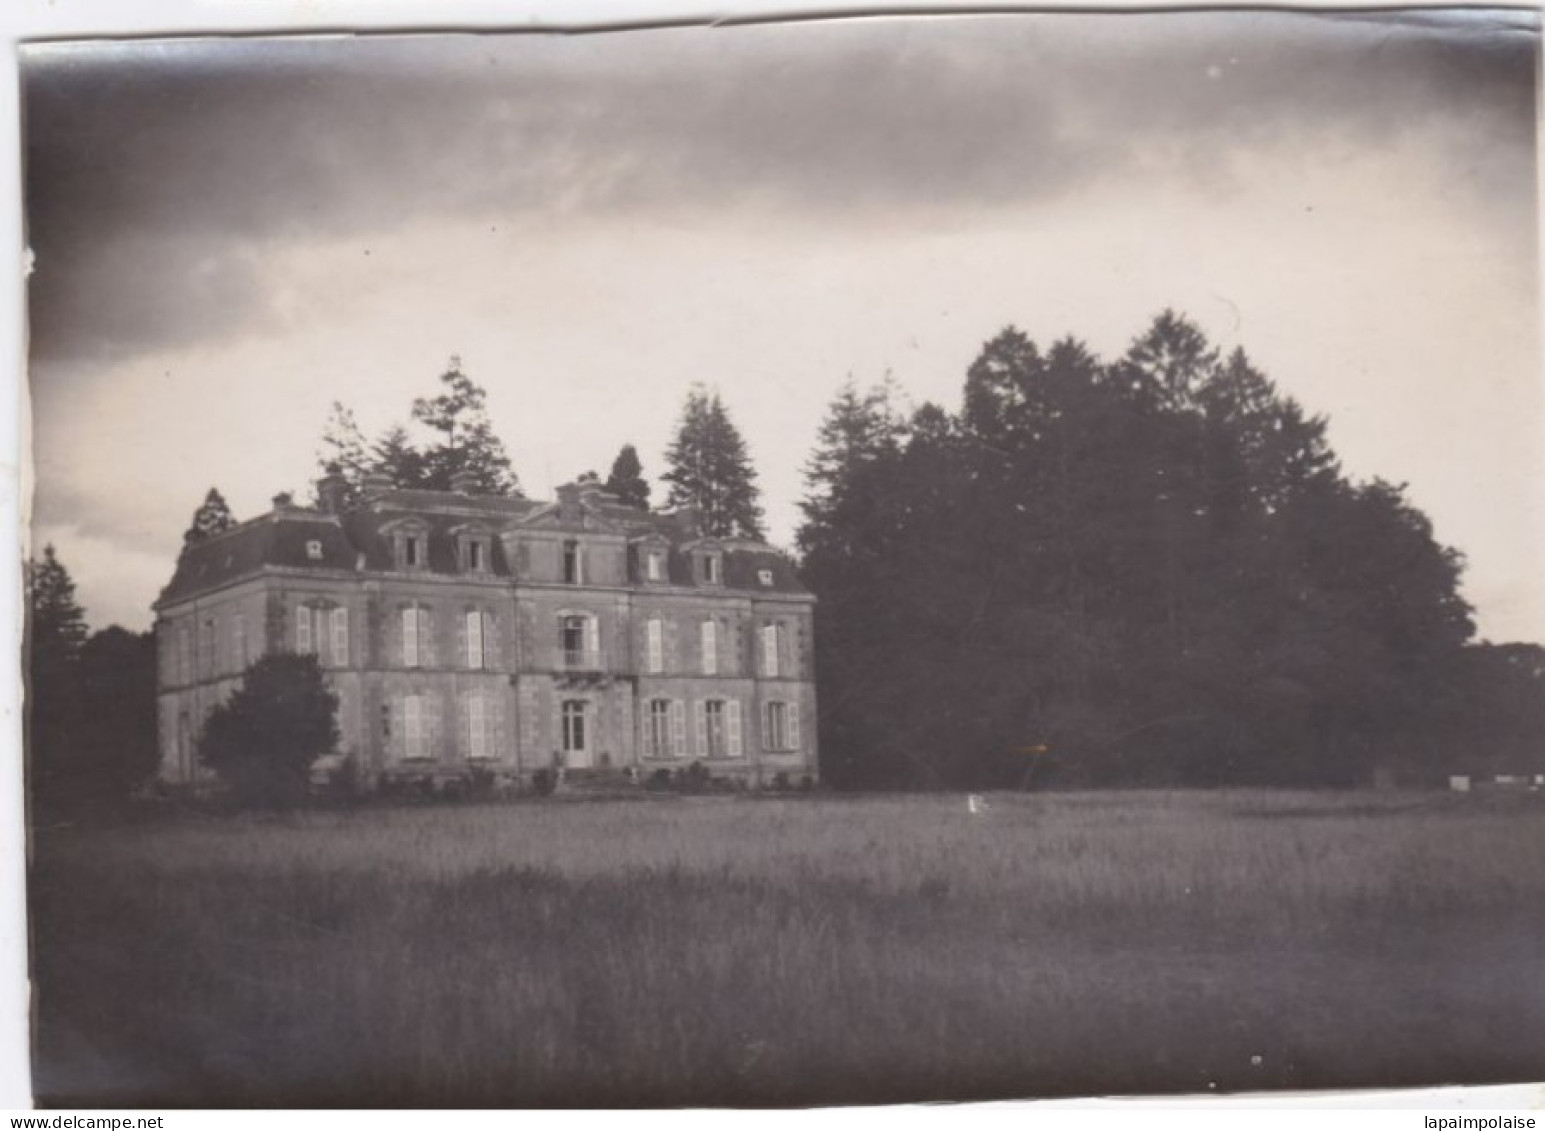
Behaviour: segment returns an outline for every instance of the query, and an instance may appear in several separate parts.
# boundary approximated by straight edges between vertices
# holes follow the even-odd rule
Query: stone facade
[[[397,490],[375,483],[353,507],[303,508],[277,501],[271,512],[185,550],[156,607],[162,778],[173,785],[201,781],[196,739],[207,713],[239,686],[242,670],[259,656],[283,650],[315,653],[339,699],[339,760],[348,758],[366,783],[401,778],[448,780],[482,771],[508,781],[528,781],[537,770],[615,769],[645,776],[701,763],[710,774],[760,786],[817,778],[812,596],[799,583],[786,559],[762,542],[701,537],[690,512],[659,516],[627,506],[592,484],[564,486],[554,502],[443,492]],[[324,483],[324,497],[338,499],[338,485]]]

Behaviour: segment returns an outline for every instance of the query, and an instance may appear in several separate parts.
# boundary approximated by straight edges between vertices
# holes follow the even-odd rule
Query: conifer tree
[[[642,474],[642,466],[635,447],[631,444],[625,444],[613,462],[609,476],[605,484],[605,489],[626,503],[644,510],[648,509],[651,486]]]
[[[234,527],[237,523],[227,503],[217,488],[211,487],[194,515],[189,529],[184,533],[184,545],[192,545]]]
[[[88,632],[82,608],[76,599],[75,583],[50,544],[45,546],[42,559],[29,563],[26,573],[29,600],[27,718],[28,749],[34,788],[52,800],[81,731],[80,659]]]
[[[348,506],[358,499],[364,476],[374,468],[375,460],[352,410],[340,402],[334,401],[330,410],[317,459],[320,476],[337,475],[344,480],[343,503]],[[313,502],[318,505],[323,501],[313,485]]]
[[[762,515],[755,471],[750,462],[743,439],[731,420],[718,393],[696,384],[688,393],[675,438],[666,453],[669,470],[661,477],[671,484],[667,507],[696,507],[703,534],[721,537],[763,538]]]
[[[65,663],[72,663],[77,659],[88,632],[83,609],[77,601],[75,583],[65,566],[59,561],[53,544],[44,547],[43,559],[30,564],[27,572],[31,621],[29,627],[34,654],[45,652]]]
[[[486,391],[462,372],[459,358],[453,357],[447,370],[440,377],[442,391],[434,397],[415,399],[412,411],[413,419],[441,437],[439,442],[424,450],[423,486],[437,490],[449,490],[458,473],[472,473],[475,491],[482,494],[508,494],[518,491],[518,482],[512,470],[511,462],[487,415]]]
[[[385,475],[396,488],[416,489],[426,486],[425,455],[413,442],[402,424],[394,424],[387,429],[370,449],[370,471]]]

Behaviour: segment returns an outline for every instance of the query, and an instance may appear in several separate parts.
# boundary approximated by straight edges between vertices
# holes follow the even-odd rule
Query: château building
[[[556,501],[474,494],[463,479],[452,492],[395,489],[385,479],[367,479],[357,502],[346,505],[344,481],[332,476],[319,485],[323,506],[312,510],[277,497],[271,512],[185,548],[155,607],[162,780],[176,785],[204,778],[195,746],[203,721],[239,684],[243,670],[261,655],[283,651],[316,654],[339,701],[339,759],[350,759],[361,780],[379,786],[395,778],[453,780],[481,769],[507,782],[528,782],[537,770],[613,769],[641,777],[702,763],[709,774],[758,786],[794,784],[817,775],[811,596],[784,556],[762,542],[703,536],[693,513],[649,514],[586,482],[559,487]]]

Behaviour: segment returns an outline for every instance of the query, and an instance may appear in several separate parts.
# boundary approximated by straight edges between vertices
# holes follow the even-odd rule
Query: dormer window
[[[563,551],[563,579],[566,584],[577,585],[584,584],[584,556],[583,549],[578,542],[573,540],[564,542]]]
[[[657,582],[664,579],[664,556],[662,552],[657,550],[647,550],[645,557],[645,576],[648,581]]]
[[[460,555],[463,571],[471,573],[486,573],[491,569],[491,563],[489,542],[486,537],[478,535],[463,535],[460,541]]]
[[[318,561],[323,558],[323,554],[322,543],[318,540],[310,540],[306,542],[306,555],[309,560]]]
[[[760,569],[757,576],[760,585],[764,587],[771,587],[774,582],[774,578],[772,570],[768,569]]]
[[[409,571],[426,569],[428,565],[428,541],[427,532],[420,526],[410,526],[393,532],[392,539],[395,566],[398,570]]]
[[[722,585],[722,556],[717,553],[706,553],[699,556],[700,570],[700,577],[703,583],[709,585]]]

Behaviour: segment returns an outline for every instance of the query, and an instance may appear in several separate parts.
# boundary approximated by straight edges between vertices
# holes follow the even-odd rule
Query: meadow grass
[[[319,812],[283,818],[194,818],[38,832],[31,888],[37,1015],[35,1087],[44,1104],[559,1106],[848,1103],[1028,1096],[1490,1082],[1545,1078],[1545,806],[1538,798],[1392,794],[1144,793],[993,795],[980,815],[956,795],[789,799],[685,798]]]

